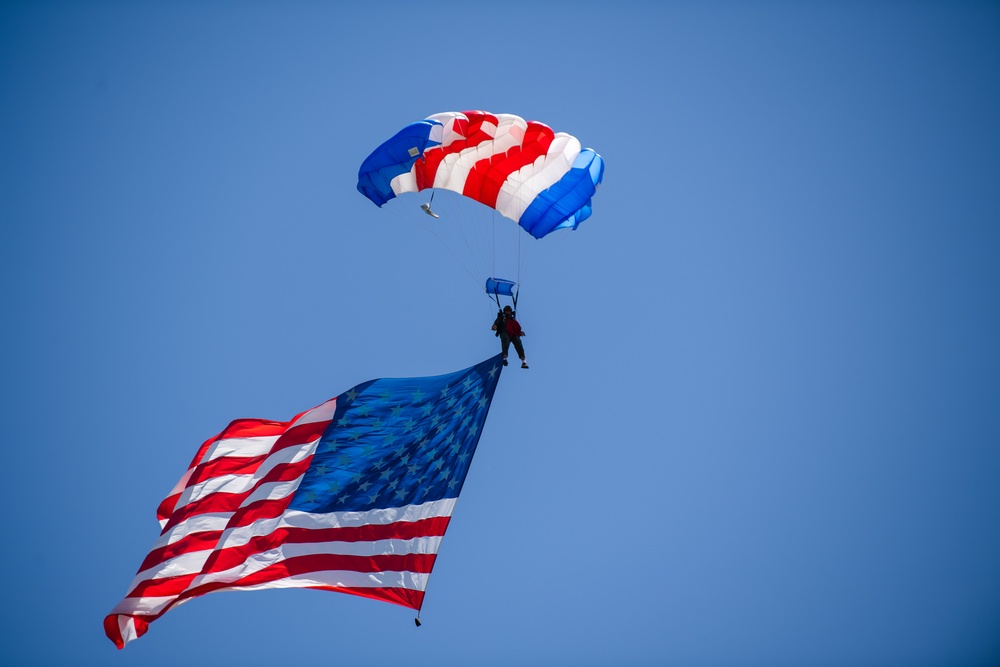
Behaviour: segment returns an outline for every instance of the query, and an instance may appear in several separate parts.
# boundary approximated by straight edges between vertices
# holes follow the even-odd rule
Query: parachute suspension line
[[[491,246],[492,264],[491,274],[495,277],[496,275],[496,224],[497,226],[496,217],[497,214],[494,208],[491,216],[492,224],[491,230],[492,234]]]
[[[521,266],[522,256],[521,241],[522,233],[516,233],[517,243],[517,281],[520,286],[522,278],[521,273]],[[516,296],[515,298],[515,306],[516,304]]]
[[[439,234],[432,223],[433,221],[419,214],[408,214],[406,208],[389,206],[384,208],[395,218],[403,221],[408,224],[415,225],[436,239],[445,250],[452,256],[456,263],[460,267],[474,284],[481,285],[480,278]],[[429,203],[419,205],[421,209],[427,212],[424,206],[429,207]],[[433,214],[432,218],[439,218],[440,216]]]
[[[428,225],[429,226],[424,227],[452,256],[458,265],[462,267],[465,272],[470,278],[474,284],[479,285],[480,281],[479,277],[470,269],[465,264],[455,251]],[[465,247],[469,247],[467,242]]]
[[[498,307],[498,310],[502,311],[503,308],[499,299],[498,291],[495,282],[494,284],[493,298],[496,303]],[[517,303],[519,291],[519,285],[513,291],[511,295],[513,303],[513,309],[516,313]]]

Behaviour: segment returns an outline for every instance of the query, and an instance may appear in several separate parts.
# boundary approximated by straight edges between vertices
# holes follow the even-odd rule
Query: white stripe
[[[496,209],[505,216],[517,221],[538,195],[556,183],[570,170],[582,148],[579,140],[565,133],[557,133],[550,146],[548,153],[509,176],[498,194]]]
[[[361,573],[353,571],[316,571],[288,577],[264,584],[245,586],[234,586],[224,590],[258,590],[276,588],[304,588],[321,586],[336,587],[381,588],[390,587],[421,591],[426,590],[429,573],[417,573],[405,571],[399,572],[394,571],[371,573]]]
[[[301,481],[302,475],[292,480],[275,482],[269,482],[261,485],[242,502],[241,508],[246,507],[256,502],[264,500],[277,500],[293,495]]]
[[[211,445],[202,460],[204,462],[223,457],[233,456],[238,457],[252,457],[266,454],[271,451],[274,444],[280,436],[276,435],[273,436],[259,436],[240,438],[225,438],[217,441]]]
[[[120,635],[124,643],[127,644],[131,641],[139,637],[135,628],[134,619],[130,616],[123,616],[119,615],[117,619]]]
[[[193,466],[187,470],[170,492],[167,494],[167,498],[180,493],[187,487],[187,483],[196,468]],[[161,526],[166,523],[165,519],[164,521],[161,521]]]
[[[178,500],[175,511],[184,506],[218,492],[238,494],[248,491],[261,479],[279,465],[300,462],[312,454],[318,439],[297,448],[293,447],[285,448],[275,452],[262,461],[255,472],[247,474],[240,474],[220,475],[191,486],[186,489]]]
[[[448,498],[429,502],[419,505],[409,505],[398,508],[378,509],[362,512],[311,513],[293,510],[286,511],[282,518],[283,525],[294,527],[315,529],[322,528],[359,526],[375,524],[382,525],[399,522],[409,522],[436,517],[449,517],[453,512],[457,498]]]
[[[169,577],[190,575],[201,572],[208,558],[215,549],[210,547],[199,551],[186,552],[155,565],[137,574],[133,582],[128,589],[130,595],[137,586],[145,582]]]
[[[284,559],[308,555],[326,554],[360,556],[367,557],[383,555],[436,554],[440,548],[441,536],[431,536],[406,539],[388,539],[356,542],[332,541],[317,543],[305,543],[285,542],[268,552],[269,565]],[[213,549],[207,549],[202,551],[185,553],[156,565],[136,575],[135,579],[128,589],[128,596],[141,584],[159,579],[196,574],[201,572]],[[231,568],[225,572],[238,571],[242,564]],[[261,554],[253,554],[247,559],[258,558]]]
[[[150,551],[175,543],[187,536],[202,532],[223,530],[232,516],[232,512],[218,512],[212,513],[197,514],[173,526],[159,537]]]
[[[217,550],[245,544],[255,535],[270,533],[274,526],[318,529],[373,524],[383,524],[452,515],[456,499],[452,498],[402,508],[375,510],[367,512],[345,512],[322,514],[292,511],[279,518],[259,521],[252,525],[235,529],[219,542]],[[226,571],[197,577],[189,584],[189,589],[205,583],[237,580],[289,557],[325,553],[367,556],[383,554],[425,553],[436,554],[442,539],[439,535],[405,540],[392,539],[361,542],[286,543],[271,551],[251,555],[245,562]],[[198,552],[185,553],[138,574],[127,590],[132,591],[142,582],[151,579],[200,572],[212,550],[203,550]],[[126,598],[111,612],[122,614],[138,613],[155,614],[178,596],[144,596],[140,598]],[[374,586],[398,584],[379,584],[367,573],[351,573],[353,583],[339,584],[324,580],[320,585]],[[307,583],[300,577],[296,577],[297,584],[260,585],[246,588],[305,587],[318,584]],[[218,521],[222,519],[222,515],[216,515],[208,518]],[[426,584],[426,575],[412,575],[421,578]],[[407,585],[404,588],[425,589]],[[268,523],[270,530],[261,531]]]
[[[316,543],[297,543],[291,542],[282,544],[279,548],[282,558],[290,558],[309,555],[317,555],[326,554],[369,557],[373,556],[388,555],[437,554],[442,539],[441,535],[406,539],[387,539],[355,542],[335,541]]]
[[[245,561],[226,570],[202,574],[194,578],[187,589],[194,589],[204,584],[215,583],[233,583],[294,557],[314,555],[355,555],[367,557],[381,555],[436,554],[440,544],[440,536],[430,538],[415,538],[411,540],[381,540],[370,542],[284,543],[273,549],[248,555]]]
[[[242,586],[238,585],[223,588],[211,592],[260,590],[283,588],[336,587],[367,588],[385,588],[390,587],[421,591],[425,591],[430,573],[418,573],[406,571],[392,571],[369,573],[363,573],[347,570],[324,570],[295,575],[260,584]],[[176,600],[176,596],[157,597],[125,598],[112,610],[111,614],[132,615],[155,615]],[[187,598],[177,604],[181,604],[193,598]]]
[[[139,598],[132,598],[126,597],[112,610],[111,614],[136,614],[149,615],[156,614],[166,606],[176,599],[176,596],[144,596]]]
[[[319,406],[310,410],[305,413],[289,426],[289,428],[306,424],[327,421],[331,421],[336,409],[336,398],[327,401]]]
[[[279,517],[259,520],[249,525],[226,530],[220,539],[217,548],[222,549],[238,547],[248,544],[253,538],[268,535],[279,529],[286,528],[298,528],[310,530],[371,525],[385,525],[398,522],[412,522],[422,519],[451,516],[457,499],[451,498],[417,505],[412,505],[399,508],[371,510],[366,512],[338,512],[322,514],[289,510]]]

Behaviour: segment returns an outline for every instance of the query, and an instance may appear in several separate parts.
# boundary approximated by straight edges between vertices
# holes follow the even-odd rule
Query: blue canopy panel
[[[604,160],[592,149],[584,149],[579,154],[572,167],[559,181],[536,197],[521,216],[519,224],[534,237],[538,239],[557,229],[568,228],[576,229],[580,223],[589,218],[592,212],[591,200],[603,178],[604,170]]]
[[[486,282],[486,291],[489,295],[496,296],[500,295],[514,297],[513,289],[517,286],[515,282],[509,280],[496,278],[488,278]]]
[[[392,179],[411,170],[414,162],[421,157],[426,149],[440,144],[442,125],[439,121],[423,120],[406,126],[394,136],[382,144],[366,158],[359,169],[357,189],[374,203],[380,207],[396,196],[391,186]]]

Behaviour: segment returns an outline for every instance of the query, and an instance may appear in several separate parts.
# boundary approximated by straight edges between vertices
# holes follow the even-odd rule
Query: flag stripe
[[[413,521],[403,521],[386,524],[371,523],[354,526],[309,528],[288,526],[275,529],[267,535],[273,535],[276,540],[299,543],[314,542],[373,542],[387,540],[409,540],[420,537],[443,536],[450,520],[447,515]],[[219,543],[224,531],[214,530],[188,535],[172,544],[154,549],[146,558],[140,568],[140,575],[152,567],[166,563],[182,555],[212,549]],[[260,540],[263,536],[252,534],[243,537],[237,530],[231,530],[225,543],[233,545],[231,549]]]
[[[218,466],[214,476],[197,482],[192,478],[178,502],[178,506],[183,506],[217,492],[236,493],[251,491],[258,482],[258,478],[268,479],[270,473],[280,465],[288,466],[302,462],[310,452],[305,449],[288,447],[277,451],[269,456],[244,459],[233,457],[225,459],[217,459],[214,463],[225,461],[229,464],[225,466]],[[225,471],[237,467],[242,474],[233,474]]]
[[[272,577],[276,580],[291,574],[301,574],[315,570],[339,570],[363,573],[377,573],[391,571],[429,573],[433,565],[434,553],[415,553],[368,555],[357,555],[333,553],[325,550],[283,558],[263,569],[235,579],[236,582],[250,581],[256,583],[264,581],[261,577]],[[234,573],[240,573],[245,563],[241,561],[236,566],[219,570],[208,569],[206,573],[193,573],[144,581],[129,593],[129,597],[158,596],[171,596],[188,597],[202,594],[205,586],[215,587],[218,583],[227,586],[234,585]],[[287,547],[284,551],[296,551]]]
[[[228,457],[248,458],[258,456],[264,456],[270,453],[275,443],[282,434],[270,432],[271,428],[261,428],[261,435],[256,435],[237,437],[221,437],[227,433],[220,434],[220,438],[209,448],[199,465],[203,465],[210,462]]]
[[[282,557],[310,553],[332,553],[346,555],[367,555],[413,553],[436,553],[450,519],[445,516],[416,522],[402,522],[394,524],[322,529],[285,528],[254,537],[238,545],[214,550],[186,551],[149,565],[140,572],[127,596],[132,597],[149,594],[149,587],[157,580],[173,579],[202,572],[220,572],[237,567],[259,554],[280,547]]]
[[[333,586],[316,585],[308,587],[317,590],[335,591],[387,602],[414,609],[421,609],[425,591],[412,588],[404,588],[381,586],[373,588],[346,586]]]
[[[309,459],[291,464],[279,464],[269,471],[266,476],[260,479],[254,479],[251,488],[239,493],[216,492],[177,508],[168,521],[168,527],[199,514],[218,512],[235,512],[242,507],[259,499],[270,498],[274,488],[285,488],[279,483],[298,480],[308,467]]]

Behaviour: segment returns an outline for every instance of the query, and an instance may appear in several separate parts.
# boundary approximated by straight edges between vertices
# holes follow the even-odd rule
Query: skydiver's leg
[[[503,364],[507,366],[507,360],[509,347],[511,340],[509,336],[505,333],[501,333],[500,337],[501,341],[502,351]]]
[[[524,350],[523,346],[521,342],[520,337],[514,337],[510,340],[512,341],[522,363],[522,368],[526,368],[528,367],[526,362]]]

